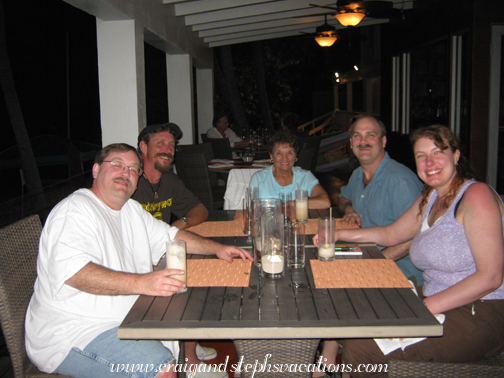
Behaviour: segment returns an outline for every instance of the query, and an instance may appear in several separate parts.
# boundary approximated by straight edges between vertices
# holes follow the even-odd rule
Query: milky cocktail
[[[318,256],[319,260],[324,261],[331,261],[335,259],[335,219],[331,217],[321,217],[318,221],[318,233],[319,237],[318,242]]]
[[[171,277],[181,281],[187,284],[186,254],[186,245],[185,241],[181,240],[172,240],[166,243],[166,269],[176,269],[183,270],[185,274],[179,275],[172,275]],[[187,291],[187,287],[182,290],[178,292],[181,293]]]

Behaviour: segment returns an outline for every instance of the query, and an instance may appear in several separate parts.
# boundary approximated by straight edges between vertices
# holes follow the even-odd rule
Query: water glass
[[[184,271],[184,274],[180,275],[172,275],[172,277],[181,281],[187,283],[186,255],[186,244],[184,240],[171,240],[166,243],[166,269],[179,269]],[[182,293],[187,291],[187,287],[182,290],[178,293]]]
[[[329,217],[322,217],[318,219],[318,233],[319,237],[318,242],[319,245],[318,250],[318,256],[319,260],[324,261],[331,261],[335,259],[335,218]]]
[[[281,200],[282,204],[282,212],[284,216],[284,220],[287,224],[290,217],[290,203],[292,199],[292,195],[291,192],[280,192],[279,195],[279,199]]]
[[[289,267],[294,268],[305,268],[305,226],[301,223],[296,222],[290,224],[287,226],[288,230],[287,238],[288,240],[288,261]]]
[[[244,234],[251,235],[252,224],[253,210],[252,201],[257,198],[258,194],[258,187],[247,187],[245,190],[242,208],[243,212],[243,222],[242,220]]]

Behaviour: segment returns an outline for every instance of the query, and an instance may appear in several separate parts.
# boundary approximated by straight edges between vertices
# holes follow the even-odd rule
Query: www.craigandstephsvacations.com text
[[[256,373],[270,372],[277,373],[312,372],[323,369],[322,356],[316,363],[310,364],[300,364],[272,363],[269,361],[272,355],[267,353],[263,361],[256,360],[255,363],[243,363],[243,355],[239,361],[230,366],[230,372],[243,372],[252,373],[251,376],[253,378]],[[187,359],[185,364],[161,365],[157,366],[153,364],[113,364],[111,367],[111,372],[131,373],[148,372],[160,372],[167,369],[172,369],[176,372],[185,372],[188,378],[193,378],[196,372],[208,372],[217,370],[224,371],[228,371],[229,356],[227,356],[225,362],[220,364],[201,364],[196,366],[197,371],[187,365]],[[345,373],[366,372],[388,372],[388,364],[360,364],[356,366],[349,364],[330,364],[325,366],[325,369],[331,372]]]

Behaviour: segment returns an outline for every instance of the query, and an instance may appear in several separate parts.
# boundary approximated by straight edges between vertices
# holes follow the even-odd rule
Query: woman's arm
[[[308,200],[308,209],[321,209],[330,208],[331,204],[329,197],[327,193],[319,183],[313,187],[310,196]]]
[[[407,211],[392,224],[386,226],[361,228],[357,229],[341,230],[336,230],[336,240],[342,240],[350,242],[373,242],[379,245],[388,247],[407,242],[414,237],[420,226],[421,217],[418,213],[421,200],[421,195]]]
[[[476,266],[476,272],[457,284],[424,300],[430,311],[435,314],[465,305],[483,297],[500,287],[503,281],[504,261],[504,247],[502,223],[502,209],[500,201],[492,189],[483,183],[475,183],[468,188],[462,200],[456,216],[457,221],[463,225]]]

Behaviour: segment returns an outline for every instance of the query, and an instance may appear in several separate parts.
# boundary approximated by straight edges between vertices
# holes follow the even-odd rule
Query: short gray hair
[[[350,137],[352,137],[353,131],[357,122],[362,119],[365,118],[369,118],[375,121],[379,126],[381,134],[380,137],[382,138],[386,136],[386,130],[385,126],[381,120],[380,120],[376,117],[372,115],[359,115],[353,117],[350,122],[351,122],[348,130]]]
[[[127,152],[131,151],[135,153],[135,154],[139,160],[140,168],[143,168],[143,164],[141,156],[138,152],[137,149],[130,145],[125,143],[113,143],[115,144],[110,144],[101,149],[98,153],[95,158],[94,163],[101,165],[111,152]]]

